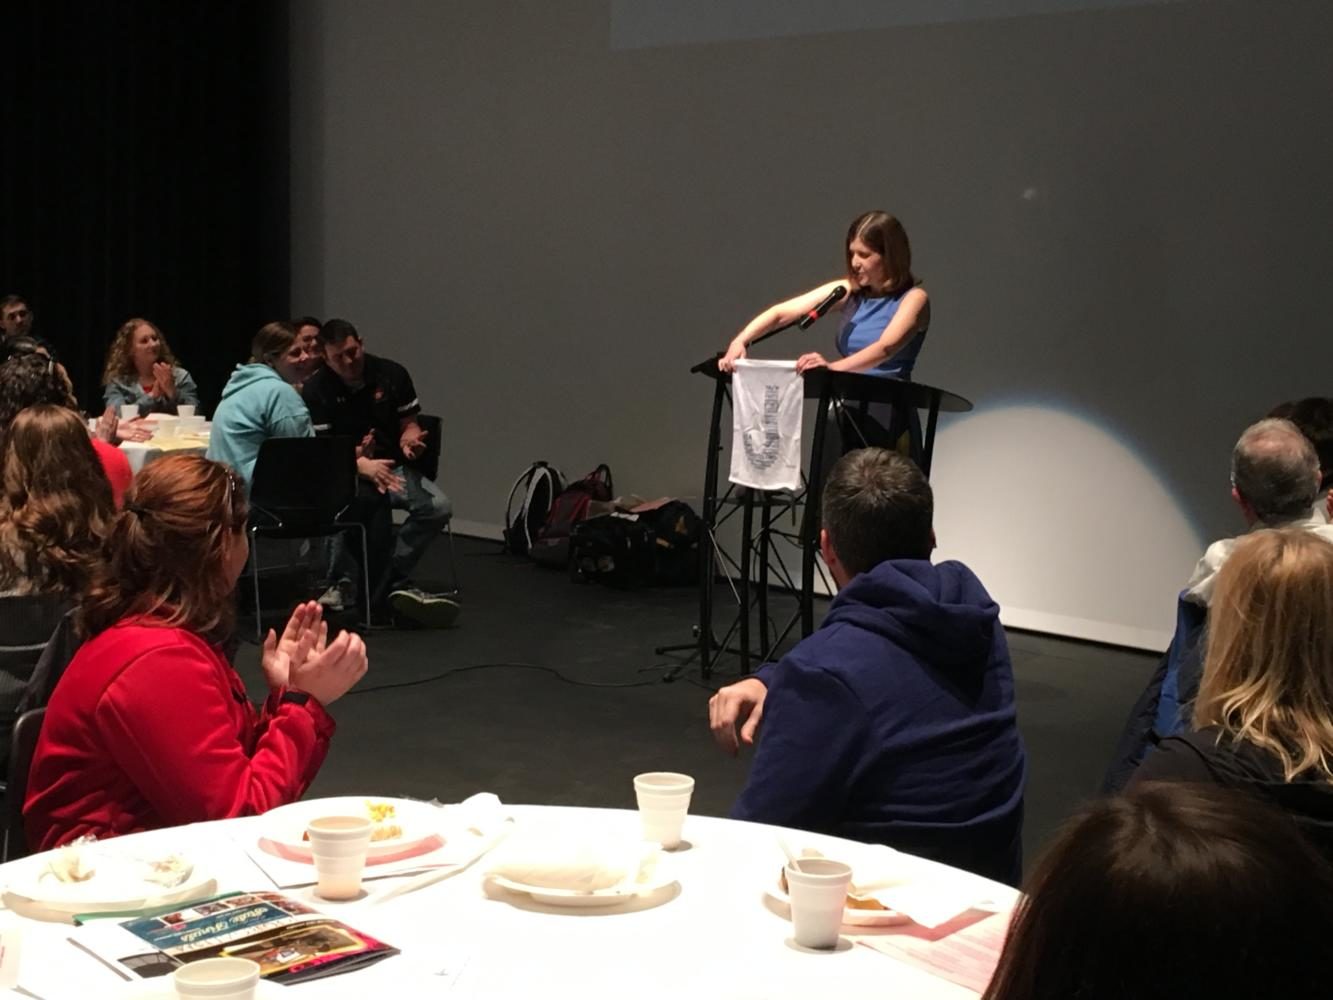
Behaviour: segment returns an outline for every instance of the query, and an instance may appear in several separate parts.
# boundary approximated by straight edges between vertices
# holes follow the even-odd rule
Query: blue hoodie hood
[[[893,560],[882,563],[850,580],[833,601],[822,627],[844,622],[887,637],[895,646],[943,669],[982,669],[986,665],[998,625],[999,608],[975,575],[962,563],[950,560],[936,565],[926,560]]]
[[[222,399],[214,415],[208,457],[228,464],[240,474],[248,489],[260,447],[265,440],[276,437],[310,437],[314,434],[308,410],[300,394],[267,364],[250,363],[236,367],[223,392]]]

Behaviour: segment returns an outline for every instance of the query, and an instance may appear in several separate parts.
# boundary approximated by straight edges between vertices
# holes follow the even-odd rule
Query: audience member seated
[[[1311,515],[1322,477],[1318,457],[1312,445],[1290,420],[1267,418],[1252,425],[1243,432],[1233,450],[1231,469],[1232,496],[1250,530],[1293,525],[1316,532],[1333,541],[1333,528]],[[1216,574],[1240,540],[1233,537],[1214,542],[1205,552],[1187,585],[1185,599],[1205,607],[1210,604]]]
[[[0,301],[0,342],[22,337],[30,337],[34,318],[33,312],[23,297],[16,294],[6,294]]]
[[[58,405],[41,404],[19,411],[0,438],[0,774],[8,754],[10,734],[34,674],[66,612],[82,597],[114,511],[111,492],[80,416]],[[50,665],[53,672],[63,668],[63,663]]]
[[[375,550],[393,549],[384,573],[372,574],[372,608],[388,603],[395,612],[429,627],[448,627],[457,619],[458,605],[447,598],[425,592],[411,582],[411,574],[429,546],[452,517],[450,500],[414,464],[426,452],[425,433],[415,418],[421,409],[412,379],[403,365],[366,352],[355,326],[343,319],[330,319],[318,334],[326,364],[305,382],[302,393],[309,409],[316,433],[348,436],[367,443],[357,463],[365,505],[360,518],[367,525],[369,545]],[[356,574],[344,540],[334,539],[331,575],[333,585],[320,601],[333,609],[353,605]],[[381,497],[392,508],[407,511],[407,519],[392,542],[385,529],[389,519],[377,515]]]
[[[1333,873],[1283,816],[1251,797],[1223,789],[1148,783],[1117,797],[1097,799],[1066,825],[1031,873],[1013,918],[997,969],[982,1000],[1176,1000],[1187,997],[1234,1000],[1271,996],[1289,1000],[1314,1000],[1328,996],[1327,929],[1333,921]]]
[[[1309,397],[1298,401],[1282,404],[1270,413],[1270,417],[1289,419],[1294,424],[1314,447],[1321,468],[1321,481],[1311,514],[1312,518],[1327,523],[1333,520],[1333,398]]]
[[[292,325],[296,328],[297,337],[307,353],[308,357],[297,388],[324,364],[323,352],[318,339],[322,324],[317,318],[310,316],[302,316],[292,321]]]
[[[1333,861],[1333,544],[1300,528],[1258,531],[1240,542],[1218,574],[1211,612],[1203,674],[1192,710],[1193,731],[1163,739],[1135,773],[1134,782],[1164,779],[1214,783],[1245,789],[1264,796],[1291,814],[1325,855]]]
[[[140,416],[156,413],[176,414],[179,404],[198,405],[199,397],[195,383],[189,372],[178,365],[161,331],[147,319],[133,318],[124,323],[117,331],[108,355],[103,375],[105,403],[119,412],[121,406],[132,404],[138,406]]]
[[[830,472],[824,491],[820,550],[839,590],[820,628],[776,664],[766,664],[753,677],[721,689],[710,701],[710,724],[719,743],[733,754],[739,741],[752,743],[762,715],[763,728],[746,786],[731,811],[734,818],[812,830],[887,845],[1014,884],[1020,876],[1022,815],[1026,760],[1016,721],[1012,668],[998,608],[974,574],[960,562],[931,563],[933,500],[930,484],[910,460],[884,449],[863,449],[841,457]]]
[[[270,692],[259,713],[221,650],[233,630],[233,589],[247,557],[245,492],[233,471],[199,456],[169,455],[149,465],[140,473],[111,529],[105,558],[83,607],[84,642],[51,698],[34,759],[24,812],[28,838],[34,849],[45,850],[88,834],[103,838],[151,828],[255,814],[301,797],[326,755],[334,724],[326,709],[357,682],[367,668],[361,638],[344,632],[326,645],[327,629],[314,602],[297,607],[280,640],[271,631],[262,646],[262,667]]]
[[[250,362],[237,367],[223,391],[222,398],[214,414],[207,457],[228,464],[240,474],[248,489],[261,445],[267,439],[277,437],[312,437],[314,433],[308,409],[295,387],[302,380],[309,357],[291,324],[284,322],[272,322],[261,328],[252,342]]]
[[[40,404],[50,404],[66,408],[77,414],[77,405],[68,376],[60,363],[42,353],[14,357],[0,365],[0,439],[14,417],[23,409]],[[112,443],[117,433],[117,422],[113,414],[105,414],[97,423],[98,431],[92,438],[92,446],[110,484],[114,503],[119,507],[133,477],[127,456]]]

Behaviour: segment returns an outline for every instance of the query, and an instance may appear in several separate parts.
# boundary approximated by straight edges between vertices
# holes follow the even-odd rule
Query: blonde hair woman
[[[1333,858],[1333,543],[1302,529],[1263,529],[1245,537],[1219,572],[1210,614],[1203,676],[1193,710],[1194,732],[1163,740],[1136,773],[1134,782],[1158,779],[1214,783],[1253,791],[1288,811],[1325,856]]]
[[[174,414],[180,404],[195,405],[199,403],[198,390],[190,373],[178,364],[164,336],[158,327],[146,319],[136,317],[125,322],[118,330],[109,351],[103,375],[105,404],[118,410],[123,405],[138,405],[140,416],[158,412]]]

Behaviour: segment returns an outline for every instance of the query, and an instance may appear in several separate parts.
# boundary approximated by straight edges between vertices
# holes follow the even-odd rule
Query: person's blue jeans
[[[366,480],[358,481],[358,499],[350,517],[365,525],[370,558],[370,575],[372,590],[372,606],[382,605],[391,591],[407,584],[413,571],[434,538],[439,535],[452,516],[452,503],[436,484],[410,466],[397,466],[393,472],[404,480],[404,491],[381,494]],[[349,548],[345,535],[330,538],[330,576],[332,580],[352,584],[354,590],[361,576],[354,554],[355,545]],[[399,529],[396,540],[392,538],[391,510],[405,510],[409,515]],[[386,563],[385,557],[391,545],[392,551]]]

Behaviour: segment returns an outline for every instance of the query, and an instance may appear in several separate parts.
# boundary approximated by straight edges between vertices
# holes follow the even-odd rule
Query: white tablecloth
[[[123,442],[118,446],[127,457],[133,473],[137,474],[145,465],[167,454],[179,454],[205,455],[208,446],[194,439],[181,439],[183,440],[155,445],[151,440],[144,442]]]
[[[673,899],[648,909],[557,910],[502,891],[488,897],[482,883],[486,857],[469,869],[433,885],[380,904],[377,899],[406,877],[367,882],[368,897],[340,905],[317,899],[309,888],[284,891],[401,949],[401,954],[359,971],[283,989],[294,998],[520,997],[669,997],[673,1000],[876,996],[920,1000],[975,1000],[976,994],[871,949],[849,943],[832,953],[808,953],[792,945],[790,921],[764,901],[764,889],[775,881],[783,864],[774,828],[715,818],[690,816],[684,830],[689,848],[667,855],[681,887]],[[26,927],[19,984],[45,1000],[140,996],[143,984],[128,985],[66,940],[80,929],[4,915]],[[262,817],[194,825],[138,837],[168,837],[217,876],[220,892],[274,888],[237,844],[254,842]],[[520,827],[581,825],[637,837],[638,816],[630,811],[527,806],[510,808]],[[978,898],[1013,900],[1014,889],[942,868],[952,878],[976,881]],[[798,847],[810,837],[794,831],[786,834]],[[10,866],[0,866],[1,885]]]

